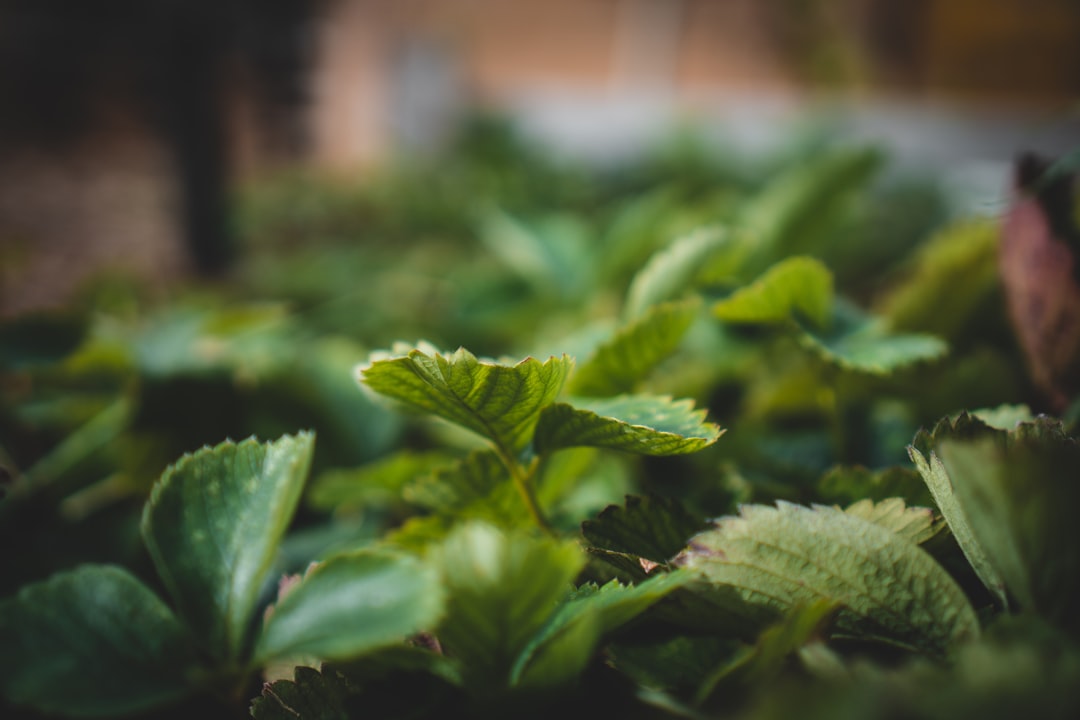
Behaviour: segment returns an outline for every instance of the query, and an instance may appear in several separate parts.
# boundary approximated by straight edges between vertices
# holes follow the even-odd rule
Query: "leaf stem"
[[[528,470],[500,445],[496,444],[495,450],[499,458],[508,471],[534,523],[547,534],[554,535],[554,531],[545,516],[536,497],[532,482],[537,464],[534,460]]]

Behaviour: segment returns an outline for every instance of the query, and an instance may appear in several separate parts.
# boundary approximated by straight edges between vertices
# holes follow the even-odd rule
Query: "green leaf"
[[[511,683],[526,686],[556,686],[574,678],[588,662],[599,639],[631,621],[668,594],[690,580],[689,574],[677,572],[663,574],[637,585],[625,586],[615,579],[602,586],[588,584],[577,588],[561,605],[541,631],[534,636],[519,657],[511,675]]]
[[[653,564],[664,565],[685,548],[692,536],[705,529],[706,523],[690,513],[676,500],[669,498],[628,496],[624,506],[609,506],[594,519],[582,523],[581,532],[587,543],[586,551],[618,570],[621,577],[637,580],[644,579],[648,574],[644,568]]]
[[[556,403],[543,409],[533,442],[536,452],[542,454],[568,447],[585,446],[600,447],[656,456],[693,453],[715,443],[723,432],[717,425],[705,421],[706,410],[695,410],[692,400],[674,400],[667,396],[625,395],[612,398],[575,398],[574,404]]]
[[[874,471],[862,466],[836,466],[825,473],[817,483],[817,495],[824,503],[846,505],[864,499],[880,501],[895,497],[903,498],[908,504],[927,507],[933,505],[934,501],[919,473],[909,467],[893,466]]]
[[[538,474],[537,502],[550,514],[554,527],[575,533],[582,522],[595,516],[606,507],[622,501],[635,488],[635,458],[594,448],[583,447],[563,450],[545,457]]]
[[[922,477],[962,551],[978,577],[1001,605],[1008,609],[1009,602],[1005,590],[1004,579],[973,531],[967,509],[958,498],[952,480],[940,457],[933,449],[943,440],[951,435],[960,437],[987,436],[993,432],[988,426],[966,414],[962,414],[953,424],[946,420],[939,423],[932,433],[920,432],[908,450],[909,456]]]
[[[428,474],[438,467],[452,460],[454,456],[442,451],[419,452],[403,450],[358,468],[330,470],[319,474],[308,487],[307,502],[313,508],[320,510],[348,511],[371,505],[390,505],[399,498],[404,487],[417,478]]]
[[[712,310],[714,316],[727,322],[773,324],[784,323],[797,316],[804,317],[817,326],[824,326],[828,320],[833,300],[833,280],[831,272],[818,260],[807,257],[793,257],[779,262],[750,284],[734,292],[731,296],[714,304]]]
[[[872,149],[846,149],[832,152],[799,164],[769,183],[763,191],[744,206],[738,223],[754,241],[752,268],[779,258],[799,253],[818,252],[826,246],[830,237],[842,224],[851,199],[866,183],[881,164],[882,158],[878,150]]]
[[[934,537],[945,528],[945,522],[937,516],[930,508],[907,506],[902,498],[894,497],[877,502],[867,499],[858,501],[843,509],[845,513],[856,516],[892,531],[915,544],[923,544]]]
[[[1028,406],[1023,404],[1013,405],[1006,404],[991,408],[972,410],[970,414],[992,428],[1009,431],[1016,429],[1019,424],[1025,422],[1031,422],[1036,419]]]
[[[237,661],[247,651],[252,618],[260,590],[295,510],[309,469],[315,437],[306,432],[263,445],[251,438],[240,443],[227,442],[185,456],[164,472],[143,512],[142,535],[157,570],[186,623],[215,658]]]
[[[646,312],[617,331],[614,336],[599,346],[587,360],[577,368],[569,383],[569,391],[577,395],[601,397],[630,392],[665,358],[674,351],[696,316],[700,301],[696,298],[687,301],[666,303],[650,307]]]
[[[583,607],[575,615],[573,621],[563,623],[552,633],[541,632],[542,640],[535,638],[520,656],[511,673],[511,685],[524,688],[547,690],[569,685],[576,681],[591,661],[602,633],[600,611],[591,607]]]
[[[616,642],[607,648],[606,653],[614,667],[631,678],[639,685],[665,690],[689,690],[698,688],[719,666],[730,660],[742,645],[735,639],[715,635],[676,635],[659,639],[645,638],[627,638]]]
[[[715,529],[696,536],[678,563],[701,573],[705,580],[725,592],[735,591],[744,603],[780,614],[822,599],[842,605],[836,624],[838,633],[883,641],[941,656],[958,644],[979,636],[978,618],[960,587],[925,551],[890,530],[835,508],[820,506],[809,508],[782,502],[776,507],[753,505],[743,507],[740,516],[720,519]]]
[[[583,224],[577,217],[569,215],[550,216],[539,222],[528,223],[499,209],[491,208],[482,217],[480,236],[487,250],[509,268],[542,292],[553,292],[565,296],[574,296],[587,286],[587,272],[594,264],[589,252],[593,244]]]
[[[968,327],[979,320],[977,313],[985,308],[1000,290],[1001,283],[998,265],[998,247],[1000,231],[997,223],[986,218],[948,226],[925,243],[915,255],[910,275],[894,287],[881,305],[881,311],[895,330],[928,332],[951,339],[965,332]]]
[[[669,247],[655,254],[634,278],[629,288],[624,313],[626,318],[633,319],[641,316],[653,305],[683,296],[688,288],[693,288],[697,280],[718,256],[733,251],[734,246],[726,232],[719,228],[702,228],[678,239]]]
[[[309,569],[300,583],[289,591],[271,610],[258,641],[255,653],[257,662],[261,664],[278,657],[314,656],[324,660],[349,659],[383,646],[402,641],[409,635],[434,626],[442,609],[442,595],[437,572],[410,556],[382,553],[361,552],[334,557]]]
[[[348,720],[350,716],[346,710],[347,700],[360,690],[335,670],[325,669],[321,672],[310,667],[298,666],[294,672],[294,680],[280,680],[263,685],[261,696],[252,701],[250,715],[256,720]]]
[[[433,554],[434,564],[442,569],[447,596],[446,614],[436,634],[447,652],[460,660],[465,683],[481,691],[496,691],[509,684],[511,669],[519,655],[550,618],[557,605],[570,591],[572,582],[584,564],[584,555],[576,544],[545,537],[535,537],[518,532],[505,533],[487,524],[470,523],[455,530]]]
[[[970,523],[971,531],[1021,609],[1034,612],[1070,633],[1075,638],[1080,637],[1080,624],[1075,611],[1075,600],[1080,592],[1080,534],[1074,512],[1080,501],[1077,470],[1080,466],[1080,443],[1066,434],[1059,420],[1040,418],[1008,432],[997,431],[979,438],[943,438],[939,450],[941,464]]]
[[[0,688],[10,701],[44,712],[78,716],[115,716],[158,707],[190,693],[187,674],[195,656],[187,642],[185,629],[166,605],[136,578],[120,567],[85,565],[23,588],[17,595],[0,602]]]
[[[702,704],[721,689],[735,687],[740,684],[763,684],[778,677],[786,666],[791,656],[810,644],[823,640],[839,606],[828,599],[820,599],[805,605],[797,606],[779,622],[762,632],[753,648],[737,655],[733,660],[722,664],[699,686],[696,698],[698,704]]]
[[[433,414],[469,429],[492,442],[504,452],[517,453],[527,446],[542,409],[554,401],[560,391],[572,365],[569,357],[551,358],[542,363],[532,358],[527,358],[512,366],[479,360],[463,348],[446,357],[429,348],[409,350],[405,355],[392,356],[372,355],[372,363],[358,370],[361,381],[376,392],[395,399],[417,410]]]
[[[290,668],[289,678],[263,685],[263,694],[252,702],[251,715],[258,720],[295,720],[299,718],[321,720],[344,720],[348,718],[382,718],[398,720],[434,717],[466,717],[468,699],[460,687],[460,681],[448,656],[421,647],[423,640],[434,641],[429,635],[414,644],[393,645],[345,663],[323,664],[320,670],[304,666]]]
[[[891,332],[883,321],[867,316],[853,306],[837,302],[835,306],[829,331],[819,334],[803,331],[798,336],[799,343],[829,364],[847,371],[877,375],[887,375],[901,368],[917,363],[938,359],[947,353],[948,345],[937,337],[921,334],[896,334]]]
[[[456,513],[472,504],[485,501],[501,486],[510,486],[508,472],[494,451],[475,451],[464,458],[439,466],[431,472],[416,478],[403,488],[403,496],[410,503],[429,510],[446,514]]]

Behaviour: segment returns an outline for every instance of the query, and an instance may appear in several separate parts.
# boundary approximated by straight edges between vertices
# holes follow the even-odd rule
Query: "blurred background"
[[[959,188],[957,201],[994,213],[1007,186],[1008,165],[1021,150],[1060,156],[1079,138],[1076,105],[1080,92],[1080,2],[1065,0],[470,0],[0,0],[0,314],[7,317],[72,301],[83,282],[105,268],[130,272],[162,288],[181,278],[220,275],[237,261],[244,243],[235,205],[247,188],[297,170],[363,183],[389,164],[443,157],[480,116],[500,118],[527,142],[569,162],[609,169],[692,130],[695,143],[746,155],[767,153],[809,127],[852,142],[869,141],[889,152],[891,169],[917,168]]]

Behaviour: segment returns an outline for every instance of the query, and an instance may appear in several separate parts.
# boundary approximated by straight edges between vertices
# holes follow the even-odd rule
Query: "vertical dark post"
[[[156,36],[161,42],[152,76],[151,95],[162,134],[174,157],[184,232],[191,257],[198,272],[214,276],[225,271],[234,257],[235,249],[228,229],[227,210],[228,161],[225,122],[225,73],[228,69],[230,38],[235,20],[233,2],[183,2],[160,2]]]

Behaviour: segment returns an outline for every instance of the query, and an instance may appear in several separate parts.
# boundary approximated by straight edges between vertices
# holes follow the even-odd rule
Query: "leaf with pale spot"
[[[308,432],[264,444],[251,439],[238,443],[228,442],[187,455],[164,472],[143,512],[142,535],[155,565],[181,616],[206,650],[219,659],[237,661],[247,650],[252,619],[259,593],[298,503],[309,468],[315,439]]]

